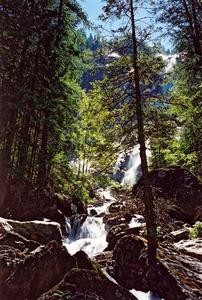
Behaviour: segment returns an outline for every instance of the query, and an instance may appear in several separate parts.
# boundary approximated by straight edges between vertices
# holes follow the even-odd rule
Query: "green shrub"
[[[192,226],[193,227],[189,229],[190,233],[191,236],[195,238],[202,237],[202,222],[198,221]]]

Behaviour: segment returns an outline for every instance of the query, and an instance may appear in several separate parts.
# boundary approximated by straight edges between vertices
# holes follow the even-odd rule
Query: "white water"
[[[135,215],[132,219],[129,224],[128,224],[130,228],[140,227],[139,226],[141,225],[139,224],[144,224],[145,222],[144,217],[141,215]]]
[[[94,216],[88,216],[82,225],[78,224],[79,218],[75,221],[71,229],[70,220],[67,220],[69,229],[70,229],[70,233],[69,237],[65,240],[64,244],[71,255],[75,254],[77,251],[82,250],[91,258],[96,255],[101,253],[107,246],[106,238],[107,232],[105,228],[105,224],[103,222],[103,218]],[[100,190],[99,193],[100,197],[104,202],[97,206],[89,206],[88,211],[88,215],[92,209],[96,211],[98,215],[102,213],[107,211],[108,208],[112,202],[117,201],[111,194],[109,190]]]
[[[80,221],[80,219],[76,217],[74,223],[71,229],[70,221],[67,220],[67,224],[70,230],[70,234],[68,238],[64,242],[64,244],[71,255],[73,255],[80,250],[83,250],[91,258],[102,252],[106,248],[108,243],[106,241],[107,232],[106,232],[102,217],[96,217],[88,216],[81,226]],[[98,213],[106,211],[111,203],[117,200],[111,195],[109,190],[105,191],[100,192],[107,201],[104,202],[98,206],[91,206],[90,209],[95,209]],[[159,300],[159,298],[153,296],[151,292],[146,293],[134,290],[129,291],[134,295],[140,300]],[[139,215],[135,215],[128,226],[133,227],[139,226],[140,223],[144,222],[143,217]],[[113,278],[104,270],[104,273],[107,278],[115,283],[117,283],[115,279]]]
[[[131,187],[135,184],[136,184],[141,175],[141,165],[140,152],[139,145],[136,145],[133,150],[130,156],[127,168],[127,171],[126,171],[122,180],[121,184],[124,185]],[[149,143],[147,140],[146,145],[146,154],[148,158],[151,156],[151,152],[149,148]]]
[[[170,55],[160,54],[160,55],[166,64],[165,68],[165,72],[168,73],[172,71],[174,66],[175,66],[175,65],[177,61],[178,56],[179,58],[179,54],[174,54]]]
[[[82,250],[86,253],[87,253],[89,257],[92,257],[100,253],[107,247],[105,226],[103,222],[102,218],[94,217],[87,217],[86,221],[83,224],[78,230],[76,235],[73,237],[70,235],[68,239],[65,241],[65,245],[71,255],[75,254],[77,251]]]
[[[150,291],[147,293],[139,291],[137,291],[134,289],[130,290],[130,291],[133,295],[137,297],[137,299],[142,300],[160,300],[160,298],[156,295],[155,295]]]

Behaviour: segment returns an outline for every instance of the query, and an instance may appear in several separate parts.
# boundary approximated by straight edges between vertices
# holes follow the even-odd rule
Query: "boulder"
[[[139,227],[129,228],[128,225],[122,224],[118,225],[116,225],[112,227],[109,231],[107,235],[107,239],[108,245],[106,249],[106,251],[109,251],[114,249],[116,245],[117,242],[123,237],[129,235],[139,235],[141,229],[143,228],[141,223]]]
[[[173,166],[169,168],[160,169],[150,172],[150,176],[154,194],[154,207],[157,218],[157,223],[161,233],[161,241],[170,238],[169,233],[182,228],[184,223],[188,224],[188,227],[193,224],[196,220],[200,220],[202,213],[201,206],[202,208],[202,183],[191,173],[188,170],[178,167]],[[141,178],[133,188],[134,201],[136,208],[136,213],[144,215],[145,213],[143,196],[140,192],[142,188],[142,180]],[[182,225],[178,226],[179,221]]]
[[[83,251],[78,251],[73,257],[75,258],[77,263],[77,267],[80,269],[84,269],[95,270],[95,268],[92,263],[87,254]]]
[[[56,286],[52,289],[46,293],[45,293],[38,298],[38,300],[58,300],[62,299],[75,300],[106,300],[99,296],[92,292],[88,291],[88,288],[84,291],[83,292],[79,291],[79,287],[78,287],[75,285],[62,282],[60,284]]]
[[[149,174],[152,186],[158,189],[163,193],[169,195],[169,197],[173,197],[180,196],[181,201],[193,200],[193,202],[197,202],[197,197],[201,198],[200,193],[202,190],[202,184],[196,176],[186,169],[182,168],[178,166],[170,166],[170,167],[158,169],[150,172]],[[136,185],[133,188],[133,194],[137,195],[136,194],[139,189],[142,188],[143,184],[142,178],[140,178]],[[196,197],[194,200],[194,195]]]
[[[198,238],[196,239],[192,239],[179,241],[179,242],[174,244],[174,245],[179,251],[180,252],[196,258],[197,258],[202,261],[202,238]]]
[[[66,273],[74,267],[76,267],[76,262],[74,258],[67,252],[66,248],[60,245],[54,241],[44,246],[39,247],[26,257],[23,261],[19,263],[15,271],[6,281],[0,288],[0,293],[4,300],[9,300],[13,299],[18,300],[23,300],[27,299],[32,300],[36,299],[42,294],[47,291],[61,281]]]
[[[174,242],[177,242],[184,239],[188,239],[189,237],[189,230],[185,228],[183,228],[173,231],[169,234],[171,238]]]
[[[113,226],[123,224],[125,222],[127,224],[126,220],[125,219],[125,218],[120,215],[112,216],[110,215],[109,217],[108,214],[105,214],[104,221],[107,227],[110,228]]]
[[[62,281],[56,286],[48,292],[42,295],[38,300],[59,300],[62,296],[68,295],[67,299],[74,300],[120,300],[137,300],[137,298],[131,294],[128,290],[116,284],[108,279],[105,275],[100,272],[94,270],[80,269],[71,269],[66,275]]]
[[[100,254],[99,254],[93,258],[96,263],[97,263],[103,267],[105,267],[111,264],[113,259],[113,252],[111,251],[106,251],[105,249],[105,251]]]
[[[202,215],[201,211],[202,203],[202,184],[200,180],[189,171],[185,169],[178,166],[170,166],[172,167],[163,168],[152,171],[149,173],[151,184],[154,189],[156,199],[155,204],[157,212],[157,215],[162,213],[163,211],[167,212],[167,218],[164,213],[164,221],[167,222],[169,217],[172,219],[182,221],[186,223],[194,223]],[[138,199],[142,198],[140,191],[143,185],[142,177],[133,188],[132,192],[136,196],[137,200],[136,202],[140,207],[140,203],[138,203]]]
[[[0,188],[1,192],[0,197],[0,216],[6,218],[10,218],[20,220],[22,221],[43,218],[49,218],[50,215],[57,210],[57,200],[54,194],[51,190],[46,189],[42,189],[38,186],[35,186],[28,182],[24,180],[18,179],[7,179],[0,175]]]
[[[54,240],[61,244],[62,242],[62,236],[60,226],[61,225],[55,222],[41,221],[28,221],[22,222],[14,220],[8,219],[0,218],[0,234],[2,230],[3,233],[9,232],[13,232],[18,234],[26,239],[32,240],[37,242],[38,243],[43,244],[47,244],[49,241]]]
[[[74,296],[70,298],[72,299],[70,300],[105,300],[100,296],[99,296],[94,293],[88,292],[76,292]]]
[[[64,283],[69,283],[77,286],[80,292],[85,292],[87,288],[87,290],[94,293],[105,300],[137,300],[137,298],[131,294],[128,290],[112,282],[108,279],[101,273],[100,274],[96,271],[90,270],[85,270],[73,269],[69,272],[68,272],[64,279]]]
[[[7,232],[3,234],[0,234],[0,245],[6,245],[14,248],[27,253],[28,252],[33,250],[40,246],[41,245],[37,242],[30,240],[29,240],[18,234],[13,232]]]
[[[92,216],[96,216],[97,215],[97,211],[95,209],[91,209],[90,212],[91,217]]]
[[[11,274],[16,269],[18,264],[22,261],[25,255],[19,250],[6,245],[1,245],[0,248],[0,283],[4,282]]]
[[[154,267],[150,267],[147,262],[147,255],[146,251],[147,247],[143,239],[130,235],[121,238],[117,243],[114,250],[114,264],[112,276],[116,279],[118,283],[129,289],[134,289],[146,292],[151,290],[158,294],[162,298],[168,300],[182,300],[191,299],[196,300],[201,299],[202,295],[201,288],[202,280],[201,276],[202,264],[198,259],[183,254],[174,246],[168,243],[160,245],[158,251],[158,264]]]
[[[111,213],[115,213],[120,211],[124,208],[123,207],[125,208],[121,202],[116,202],[112,203],[109,207],[109,212]]]

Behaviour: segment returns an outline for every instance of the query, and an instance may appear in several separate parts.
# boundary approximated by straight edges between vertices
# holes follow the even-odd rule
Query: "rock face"
[[[68,272],[63,281],[56,287],[50,292],[46,294],[41,296],[38,300],[43,300],[58,299],[60,298],[52,298],[53,294],[57,291],[62,291],[65,295],[65,293],[69,292],[71,300],[75,299],[82,300],[80,299],[99,300],[131,300],[137,300],[137,298],[131,294],[128,290],[112,282],[108,279],[101,273],[99,274],[97,271],[84,269],[73,269],[69,272]],[[86,293],[86,299],[84,296]]]
[[[6,281],[1,287],[0,292],[2,299],[7,300],[16,299],[14,300],[36,299],[43,293],[50,289],[57,283],[62,280],[65,274],[71,269],[76,266],[76,262],[74,258],[70,256],[65,247],[59,245],[54,241],[47,244],[49,245],[39,247],[30,254],[21,262],[20,262],[15,271]]]
[[[129,228],[127,224],[122,224],[114,226],[109,230],[109,231],[107,235],[107,239],[108,245],[106,250],[108,251],[113,250],[118,241],[124,236],[132,234],[137,235],[138,235],[140,231],[142,228],[142,224],[140,224],[140,227],[130,228]]]
[[[0,188],[1,192],[0,197],[0,213],[2,217],[15,219],[22,220],[27,220],[36,219],[40,217],[45,218],[49,217],[51,213],[55,212],[57,209],[56,200],[53,195],[52,195],[45,190],[42,190],[37,187],[32,186],[30,183],[21,180],[13,179],[9,180],[2,177],[0,177]]]
[[[126,202],[124,201],[118,201],[114,203],[112,203],[109,207],[109,213],[105,213],[104,219],[103,219],[106,225],[110,228],[113,226],[118,225],[125,223],[125,224],[129,223],[132,219],[133,215],[135,215],[136,211],[136,206],[133,202],[133,199],[131,199],[131,200],[126,206]]]
[[[83,291],[85,291],[88,286],[88,290],[94,292],[102,297],[107,300],[113,300],[117,299],[126,300],[135,300],[136,298],[128,291],[124,288],[115,284],[107,279],[105,276],[99,275],[96,271],[86,270],[80,270],[72,269],[66,276],[64,280],[72,284],[76,284]]]
[[[93,270],[95,269],[92,262],[91,261],[88,256],[84,251],[78,251],[73,257],[76,259],[76,263],[78,268],[81,269],[86,269]]]
[[[184,239],[188,239],[189,237],[189,233],[188,229],[184,228],[182,228],[175,231],[172,231],[170,234],[171,239],[175,242],[177,242]]]
[[[56,240],[57,242],[61,244],[62,242],[62,236],[60,226],[61,225],[55,222],[37,221],[30,221],[22,222],[8,219],[0,218],[0,233],[4,234],[4,235],[9,233],[14,235],[16,240],[18,240],[18,236],[25,240],[24,242],[28,241],[28,240],[36,242],[38,244],[46,244],[52,240]],[[1,237],[3,237],[2,235],[0,238],[0,243],[1,241]]]
[[[112,274],[117,281],[128,289],[135,289],[145,291],[152,290],[165,300],[182,300],[191,299],[195,300],[202,299],[202,294],[201,290],[202,282],[202,264],[198,259],[183,254],[175,247],[170,244],[162,244],[158,250],[158,258],[159,262],[156,267],[150,268],[147,264],[146,246],[143,239],[129,235],[120,239],[120,241],[116,244],[114,252],[114,263],[113,274]]]
[[[196,258],[197,258],[202,261],[202,238],[197,238],[199,239],[186,240],[182,240],[177,243],[174,244],[174,245],[179,251],[180,252]]]
[[[19,250],[8,246],[6,245],[1,245],[0,248],[0,283],[4,282],[11,274],[17,267],[17,266],[23,259],[25,255]]]
[[[162,212],[166,210],[168,216],[172,219],[179,220],[188,223],[193,223],[199,220],[202,214],[201,206],[202,208],[202,183],[189,171],[183,168],[176,166],[172,166],[167,168],[159,169],[150,172],[150,180],[156,196],[155,204]],[[143,183],[142,184],[142,177],[133,188],[133,193],[136,197],[136,199],[141,199],[141,191]],[[163,202],[161,208],[161,201]],[[138,205],[138,200],[136,202]]]

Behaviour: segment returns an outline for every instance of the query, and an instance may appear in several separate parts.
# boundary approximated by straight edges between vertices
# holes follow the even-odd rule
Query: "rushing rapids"
[[[102,252],[106,248],[108,244],[106,240],[107,232],[105,225],[103,221],[103,217],[98,215],[107,212],[109,205],[117,200],[111,195],[109,190],[99,192],[103,198],[103,202],[101,204],[94,206],[90,205],[88,208],[88,215],[85,219],[83,215],[75,217],[72,223],[70,219],[67,219],[67,225],[69,234],[67,239],[64,242],[64,244],[67,248],[70,254],[72,255],[81,250],[88,254],[88,256],[92,258]],[[152,292],[145,293],[140,291],[133,290],[129,291],[134,295],[140,300],[159,300],[159,298],[153,295]],[[144,222],[144,218],[139,215],[135,215],[129,224],[130,228],[138,226],[140,223]],[[116,283],[115,279],[108,274],[104,268],[103,271],[108,279]],[[92,210],[96,211],[97,215],[92,217],[91,212]]]

